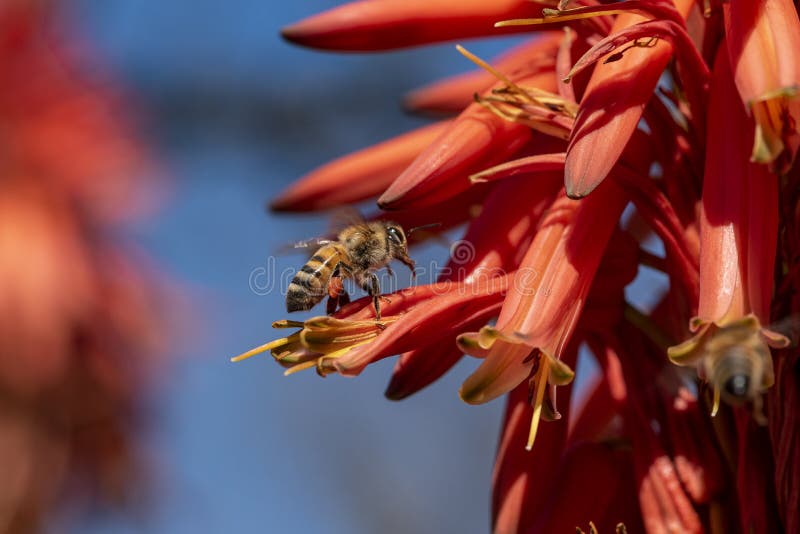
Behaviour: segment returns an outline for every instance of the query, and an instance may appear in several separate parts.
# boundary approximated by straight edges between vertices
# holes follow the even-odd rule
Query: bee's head
[[[729,404],[740,405],[749,400],[758,392],[752,387],[761,383],[761,371],[758,365],[755,365],[757,355],[750,353],[750,348],[739,345],[734,345],[727,348],[721,357],[717,359],[712,372],[711,380],[720,391],[721,395]]]
[[[413,275],[415,275],[415,262],[408,256],[407,239],[406,235],[402,228],[399,224],[392,222],[385,222],[385,228],[390,250],[391,256],[409,267]]]
[[[728,377],[724,385],[724,390],[729,397],[739,400],[744,400],[749,397],[750,385],[750,376],[746,374],[739,374]]]

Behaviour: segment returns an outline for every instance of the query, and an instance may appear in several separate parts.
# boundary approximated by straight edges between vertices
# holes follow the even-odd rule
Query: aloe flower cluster
[[[0,531],[12,533],[41,532],[56,513],[73,515],[106,505],[129,503],[145,486],[144,454],[135,435],[140,426],[140,400],[160,359],[161,331],[157,311],[164,303],[157,296],[150,270],[123,237],[122,226],[142,213],[144,184],[139,180],[152,165],[131,126],[130,118],[121,112],[124,101],[112,83],[64,27],[52,3],[22,0],[0,3],[0,289]]]
[[[365,0],[346,4],[285,28],[284,38],[305,46],[329,50],[367,52],[513,33],[528,36],[527,41],[489,62],[459,48],[480,69],[415,90],[404,100],[408,110],[450,118],[342,158],[301,177],[271,204],[278,211],[324,210],[377,197],[380,215],[409,227],[440,221],[439,232],[465,225],[463,239],[475,252],[465,259],[453,256],[437,281],[388,294],[381,323],[376,324],[370,298],[354,301],[331,316],[274,323],[293,332],[244,355],[268,351],[289,372],[313,367],[321,374],[357,375],[378,359],[400,355],[385,395],[401,400],[433,382],[466,354],[482,361],[459,391],[464,401],[478,404],[506,395],[507,403],[493,477],[493,532],[567,532],[591,524],[601,532],[800,532],[800,435],[797,352],[775,323],[800,313],[800,170],[795,162],[800,138],[800,23],[792,0],[633,0],[610,3],[594,1]],[[625,290],[642,265],[663,272],[669,282],[651,309],[640,309],[625,300]],[[579,348],[587,347],[601,370],[572,387]],[[655,237],[663,244],[663,255],[651,253],[642,243]]]

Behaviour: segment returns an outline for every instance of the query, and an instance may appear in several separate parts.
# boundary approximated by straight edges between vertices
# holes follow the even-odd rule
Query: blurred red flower
[[[92,75],[45,2],[4,2],[0,8],[0,193],[0,466],[3,480],[0,492],[0,530],[7,532],[39,532],[56,506],[79,509],[102,503],[123,503],[140,493],[146,476],[134,434],[140,426],[139,402],[161,343],[156,311],[159,305],[144,258],[125,244],[121,224],[146,206],[146,190],[140,180],[150,165],[121,108],[121,100],[108,80]]]
[[[416,90],[405,101],[413,111],[459,114],[451,121],[359,152],[306,176],[275,200],[275,208],[298,211],[339,206],[373,196],[391,218],[413,226],[448,217],[441,231],[463,222],[473,253],[465,266],[455,256],[439,282],[456,282],[442,293],[431,284],[392,294],[382,325],[374,322],[369,298],[354,302],[330,317],[281,324],[299,331],[244,355],[270,350],[280,363],[354,375],[374,360],[401,353],[387,396],[402,399],[435,380],[466,353],[484,360],[460,390],[463,400],[477,404],[510,393],[494,476],[493,523],[494,532],[559,532],[593,523],[602,532],[614,531],[622,521],[633,532],[796,532],[800,527],[800,438],[797,423],[796,348],[770,352],[789,343],[769,325],[800,312],[800,230],[798,150],[800,88],[799,24],[796,6],[787,0],[573,2],[478,2],[370,0],[346,4],[286,28],[283,37],[305,46],[342,51],[381,50],[512,32],[531,32],[533,38],[491,64],[459,49],[484,70]],[[624,290],[642,265],[665,273],[670,287],[652,295],[655,308],[640,311],[626,301]],[[588,347],[602,372],[569,386],[580,347]],[[664,246],[664,257],[648,252],[642,244],[654,234]],[[556,407],[556,386],[564,388],[569,401]],[[539,419],[562,421],[539,429]],[[689,374],[670,360],[698,370]]]

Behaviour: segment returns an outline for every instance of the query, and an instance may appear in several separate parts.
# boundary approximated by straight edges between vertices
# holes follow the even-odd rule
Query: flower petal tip
[[[765,328],[761,328],[760,333],[770,347],[777,349],[781,349],[789,347],[792,343],[789,338],[781,333]]]
[[[266,204],[267,210],[271,212],[285,212],[294,211],[293,204],[282,197],[279,197]]]
[[[474,388],[476,387],[468,388],[462,386],[459,391],[459,395],[462,401],[468,404],[475,405],[483,404],[488,400],[483,393],[483,388]]]
[[[689,366],[695,363],[699,356],[699,350],[702,338],[702,336],[694,336],[675,346],[668,347],[667,354],[670,361],[675,364],[681,366]]]
[[[586,197],[591,191],[580,191],[567,188],[566,191],[566,196],[573,200],[579,200]]]
[[[336,32],[336,28],[329,13],[322,13],[299,21],[282,28],[279,33],[283,39],[294,44],[310,48],[324,49],[335,48],[336,42],[340,32]]]
[[[384,393],[385,398],[389,400],[395,401],[399,401],[405,399],[411,394],[403,388],[392,379],[388,385]]]
[[[601,183],[602,179],[598,180],[587,180],[585,176],[584,176],[579,179],[574,179],[568,169],[565,169],[565,191],[567,197],[573,200],[579,200],[586,197],[595,190],[597,186]]]
[[[553,385],[562,386],[570,384],[574,380],[575,373],[567,364],[560,360],[550,358],[550,373],[548,378],[548,382]],[[557,418],[560,418],[560,414],[557,414]]]
[[[386,195],[382,195],[377,201],[376,203],[379,209],[389,211],[396,209],[393,205],[398,199],[394,197],[386,197]]]
[[[285,40],[297,44],[304,45],[304,37],[306,34],[306,25],[302,21],[285,27],[280,30],[280,35]]]

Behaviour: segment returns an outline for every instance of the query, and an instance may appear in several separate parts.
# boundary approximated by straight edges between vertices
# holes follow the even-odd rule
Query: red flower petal
[[[475,174],[470,177],[473,182],[493,181],[512,176],[537,173],[556,170],[563,171],[566,155],[564,152],[554,153],[540,154],[510,161],[487,169]]]
[[[497,313],[507,287],[507,282],[503,277],[474,284],[435,284],[432,290],[436,296],[409,311],[392,324],[371,343],[354,348],[332,363],[342,375],[357,375],[370,363],[382,358],[411,350],[418,345],[420,339],[448,338],[454,340],[457,334],[464,330],[466,325],[488,320]]]
[[[470,187],[469,175],[504,160],[520,150],[533,137],[530,128],[501,119],[475,102],[467,108],[389,187],[378,200],[379,207],[390,210],[432,205]]]
[[[609,507],[621,489],[623,483],[633,484],[630,461],[630,453],[613,447],[611,443],[584,443],[565,452],[561,458],[541,459],[539,461],[550,461],[559,465],[560,469],[552,479],[538,480],[537,482],[548,486],[550,495],[542,502],[528,504],[539,510],[539,516],[533,526],[528,527],[530,532],[548,533],[573,532],[576,526],[593,522],[601,532],[611,532],[622,517],[612,515]]]
[[[437,123],[413,131],[335,160],[315,170],[294,182],[270,204],[271,209],[278,211],[312,211],[350,204],[379,195],[427,146],[443,132],[448,123]]]
[[[522,178],[505,180],[488,196],[479,216],[471,224],[460,244],[451,254],[451,259],[439,277],[440,282],[453,280],[470,282],[483,281],[516,268],[521,260],[521,251],[525,250],[537,226],[542,213],[549,207],[561,186],[561,175],[553,173],[536,179]],[[400,357],[386,395],[392,398],[402,398],[420,389],[442,374],[459,360],[463,352],[457,348],[453,339],[448,339],[409,352]],[[462,331],[477,330],[483,323],[464,325]],[[515,202],[520,198],[525,198],[528,202]]]
[[[486,402],[508,391],[525,379],[530,371],[533,362],[525,357],[535,348],[556,359],[561,355],[574,329],[604,250],[627,200],[622,192],[613,182],[609,182],[593,196],[578,202],[562,197],[554,203],[549,214],[543,221],[512,282],[497,323],[497,329],[509,336],[520,335],[525,343],[515,344],[499,339],[492,345],[489,354],[481,365],[464,383],[461,390],[462,399],[470,403]]]
[[[487,196],[496,188],[496,184],[476,184],[468,189],[433,205],[422,207],[414,207],[390,212],[378,211],[368,220],[386,220],[398,223],[404,228],[408,229],[424,225],[436,223],[440,225],[423,232],[415,233],[409,236],[409,242],[413,244],[419,239],[432,234],[439,234],[456,226],[471,221],[480,209]]]
[[[384,395],[391,400],[401,400],[419,391],[439,378],[461,359],[463,354],[452,337],[448,336],[436,341],[404,353],[399,357],[391,378]],[[463,330],[473,330],[479,328],[485,321],[485,317],[480,317],[475,321],[463,325]],[[499,303],[496,310],[499,311]]]
[[[451,258],[439,278],[440,281],[453,280],[472,282],[513,271],[518,267],[543,214],[551,205],[561,187],[561,173],[547,173],[534,178],[528,176],[509,179],[499,184],[486,199],[478,217],[470,223],[468,230],[451,253]]]
[[[703,188],[701,218],[700,296],[698,317],[705,321],[719,323],[727,318],[740,318],[753,311],[763,324],[769,324],[769,304],[772,293],[773,269],[777,240],[777,178],[771,175],[765,166],[749,162],[748,156],[753,134],[752,120],[748,118],[736,91],[727,55],[721,49],[715,62],[710,105],[705,176]]]
[[[526,451],[523,446],[528,435],[532,409],[528,400],[528,384],[521,384],[509,394],[493,476],[492,513],[493,533],[510,533],[525,532],[535,521],[538,511],[536,504],[545,502],[550,489],[546,481],[554,480],[560,466],[557,460],[562,455],[567,429],[566,424],[550,425],[539,434],[533,453]],[[568,405],[561,411],[565,417],[569,417],[569,403],[564,403]]]
[[[770,163],[780,172],[788,172],[800,146],[800,42],[800,22],[796,9],[791,0],[736,0],[725,4],[724,8],[728,52],[738,90],[742,100],[756,119],[757,128],[752,153],[754,161]]]
[[[618,61],[596,65],[591,79],[580,104],[580,108],[567,153],[565,180],[568,196],[575,198],[586,196],[606,177],[616,163],[639,122],[645,105],[651,97],[658,81],[672,55],[673,48],[669,43],[661,41],[651,48],[630,50]],[[638,15],[624,14],[617,17],[611,34],[646,20]],[[690,0],[678,0],[677,5],[680,12],[685,15],[693,4]]]
[[[316,48],[349,51],[378,51],[481,36],[494,36],[511,33],[528,32],[528,28],[495,29],[494,22],[507,18],[515,18],[530,13],[530,4],[525,0],[497,0],[490,2],[474,0],[363,0],[344,5],[306,19],[282,30],[283,37],[295,43]]]

